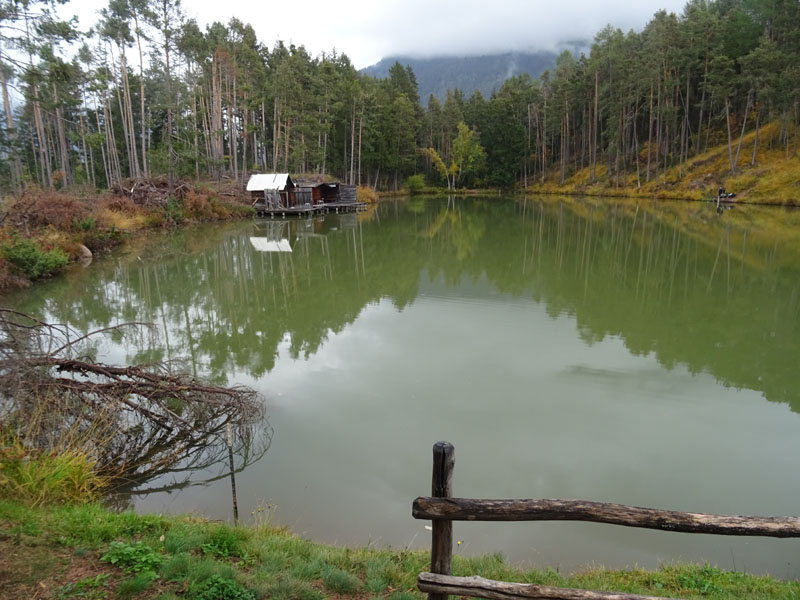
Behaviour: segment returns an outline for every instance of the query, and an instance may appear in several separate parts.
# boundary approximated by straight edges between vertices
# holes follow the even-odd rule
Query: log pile
[[[157,177],[146,179],[125,179],[114,184],[110,190],[113,194],[131,199],[135,204],[149,208],[165,208],[170,198],[168,178],[164,177]],[[178,200],[183,200],[190,188],[188,182],[177,181],[171,195]]]
[[[170,198],[168,178],[164,177],[153,177],[151,178],[128,178],[114,184],[111,188],[111,193],[117,197],[130,199],[134,204],[147,208],[165,208]],[[209,189],[189,181],[175,181],[172,197],[182,202],[190,192],[222,196],[229,200],[234,200],[244,203],[248,203],[248,196],[236,181],[223,181],[206,184]]]

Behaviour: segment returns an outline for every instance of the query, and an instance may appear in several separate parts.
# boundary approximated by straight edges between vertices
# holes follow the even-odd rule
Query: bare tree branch
[[[177,362],[119,367],[90,360],[91,343],[100,336],[116,333],[135,335],[152,326],[140,323],[128,323],[83,334],[64,324],[49,324],[14,310],[0,309],[0,417],[2,425],[33,446],[46,450],[69,440],[94,457],[99,471],[112,478],[116,487],[132,488],[158,476],[208,468],[221,461],[226,452],[225,429],[229,423],[235,428],[235,451],[247,464],[263,455],[269,445],[271,430],[265,418],[263,399],[255,390],[243,386],[223,387],[198,380],[181,370]]]

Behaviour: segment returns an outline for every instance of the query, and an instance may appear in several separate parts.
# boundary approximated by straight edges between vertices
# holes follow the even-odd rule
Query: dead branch
[[[263,399],[253,390],[244,386],[223,387],[198,380],[178,368],[177,362],[130,366],[109,365],[90,359],[93,341],[100,336],[112,333],[138,335],[148,326],[140,323],[124,324],[87,333],[77,332],[67,325],[47,323],[12,310],[0,309],[0,417],[2,424],[20,438],[42,450],[68,439],[96,458],[98,470],[128,488],[168,473],[184,473],[194,469],[205,469],[218,462],[226,452],[225,429],[229,422],[236,430],[236,451],[246,463],[259,458],[269,445],[270,430],[263,411]]]

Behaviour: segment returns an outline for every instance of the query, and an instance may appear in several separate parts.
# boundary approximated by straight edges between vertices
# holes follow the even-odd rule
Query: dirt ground
[[[100,553],[93,551],[84,553],[80,550],[61,549],[34,543],[23,536],[0,535],[0,600],[34,600],[81,598],[98,600],[112,597],[123,575],[120,570],[100,562]],[[161,590],[150,588],[146,596],[155,595]]]

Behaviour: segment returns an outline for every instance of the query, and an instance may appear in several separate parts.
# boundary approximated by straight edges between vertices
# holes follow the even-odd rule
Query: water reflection
[[[292,358],[311,356],[331,333],[339,332],[370,304],[388,298],[400,311],[417,297],[421,274],[432,281],[441,275],[449,286],[485,277],[499,293],[530,298],[546,305],[549,315],[574,314],[582,338],[589,343],[618,335],[635,355],[653,352],[667,368],[684,363],[691,372],[710,372],[724,385],[761,391],[770,401],[785,402],[800,411],[800,398],[795,390],[795,361],[800,345],[797,316],[800,286],[798,238],[783,239],[757,227],[756,218],[745,209],[739,223],[720,218],[704,205],[608,203],[483,199],[415,200],[380,205],[366,225],[354,214],[300,220],[197,227],[140,240],[125,253],[11,299],[18,308],[87,330],[129,320],[158,323],[166,333],[162,343],[152,339],[124,348],[126,361],[142,363],[188,356],[194,373],[203,372],[224,384],[233,372],[245,372],[257,379],[272,370],[280,343],[287,340]],[[292,252],[261,252],[252,246],[250,237],[286,243]]]
[[[800,412],[796,363],[800,342],[797,317],[800,294],[800,213],[742,207],[719,216],[711,204],[600,202],[553,198],[519,200],[495,198],[415,199],[385,202],[369,213],[298,221],[259,221],[192,228],[134,241],[124,252],[27,291],[12,300],[24,310],[87,329],[130,320],[157,322],[169,335],[102,349],[116,363],[186,357],[193,371],[222,383],[247,383],[265,393],[276,436],[269,453],[237,482],[242,502],[274,501],[279,522],[321,540],[363,544],[373,540],[400,546],[423,541],[409,515],[411,499],[428,491],[430,443],[442,438],[455,442],[459,455],[455,492],[478,497],[572,497],[704,512],[791,514],[800,488],[793,459],[800,451],[793,411]],[[797,576],[796,566],[783,568],[798,545],[703,541],[558,524],[502,533],[461,534],[471,552],[502,550],[514,558],[572,567],[595,559],[611,564],[653,564],[678,557],[768,568],[783,576]],[[230,492],[220,481],[169,506],[224,516]],[[263,247],[282,251],[260,251],[251,238],[274,242]],[[142,506],[163,510],[152,497]]]

